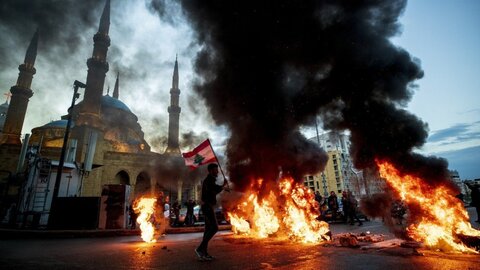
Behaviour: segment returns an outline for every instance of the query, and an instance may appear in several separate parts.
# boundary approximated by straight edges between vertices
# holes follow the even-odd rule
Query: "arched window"
[[[137,176],[135,188],[135,193],[136,197],[139,196],[147,194],[149,194],[151,190],[150,176],[145,172],[142,172]]]
[[[127,172],[123,170],[119,172],[118,172],[115,177],[115,183],[117,184],[130,185],[130,178]]]

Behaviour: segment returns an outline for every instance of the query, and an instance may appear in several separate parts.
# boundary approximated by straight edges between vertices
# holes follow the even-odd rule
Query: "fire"
[[[317,221],[318,211],[318,204],[315,202],[313,192],[309,189],[302,185],[294,183],[294,180],[290,178],[284,178],[279,181],[278,185],[265,196],[259,197],[259,188],[263,181],[259,180],[256,185],[252,185],[250,194],[237,208],[232,211],[227,213],[234,232],[238,234],[242,234],[258,238],[265,238],[273,236],[281,237],[285,236],[293,240],[305,243],[316,243],[331,239],[328,235],[329,229],[328,224],[322,221]]]
[[[401,198],[409,205],[419,209],[422,216],[421,220],[417,221],[407,227],[407,233],[412,239],[424,243],[427,247],[448,251],[479,253],[473,249],[466,246],[459,240],[457,235],[480,236],[480,231],[473,229],[469,221],[469,217],[460,200],[455,197],[451,190],[444,186],[433,187],[425,183],[421,178],[410,175],[401,176],[398,170],[391,163],[377,161],[381,177],[385,179],[392,188],[397,191]]]
[[[154,239],[155,229],[154,225],[152,222],[152,220],[155,209],[156,198],[141,197],[140,199],[135,200],[134,205],[133,203],[133,208],[136,213],[140,213],[138,216],[136,221],[140,224],[141,234],[142,239],[146,242],[151,243],[156,242],[156,239]]]

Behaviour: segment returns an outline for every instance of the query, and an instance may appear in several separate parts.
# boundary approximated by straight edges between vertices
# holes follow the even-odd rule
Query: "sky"
[[[480,2],[475,0],[465,0],[453,1],[445,0],[435,1],[419,0],[409,1],[405,12],[400,21],[403,25],[403,31],[401,35],[393,39],[394,43],[404,48],[414,56],[419,59],[425,74],[423,78],[417,81],[418,87],[408,108],[412,112],[428,123],[430,132],[427,143],[418,151],[425,154],[439,156],[449,159],[449,169],[459,171],[461,179],[469,179],[480,178],[480,82],[477,77],[480,72],[480,23]]]
[[[475,0],[417,0],[408,2],[406,9],[400,19],[403,31],[391,41],[418,59],[425,74],[423,78],[416,81],[417,87],[407,109],[428,124],[429,134],[427,143],[417,151],[425,155],[432,155],[448,158],[450,169],[459,171],[461,179],[480,178],[480,111],[479,82],[474,76],[480,72],[480,16],[480,2]],[[193,135],[200,139],[210,137],[217,151],[221,153],[229,133],[226,127],[213,125],[212,117],[201,99],[192,89],[196,76],[193,71],[193,60],[200,48],[195,41],[196,34],[186,22],[178,6],[158,7],[154,1],[140,1],[112,0],[110,33],[111,43],[108,53],[109,68],[104,89],[113,89],[116,73],[120,72],[120,98],[138,117],[146,138],[154,151],[163,152],[168,124],[167,110],[175,58],[178,54],[180,81],[180,105],[182,109],[180,120],[181,133]],[[49,7],[49,2],[34,1],[29,7],[24,6],[27,0],[4,1],[4,6],[0,6],[0,31],[3,37],[0,41],[0,91],[6,93],[16,81],[18,73],[17,67],[23,60],[28,43],[36,28],[40,25],[40,39],[37,59],[35,65],[37,72],[34,76],[32,87],[34,95],[30,100],[22,133],[30,133],[31,129],[58,119],[66,113],[73,94],[72,85],[74,79],[85,82],[87,73],[86,59],[90,57],[93,47],[92,37],[96,32],[104,1],[83,1],[81,7],[75,5],[75,1],[64,1]],[[315,133],[312,128],[306,127],[303,131],[308,138]],[[184,146],[182,150],[186,151],[191,146]]]

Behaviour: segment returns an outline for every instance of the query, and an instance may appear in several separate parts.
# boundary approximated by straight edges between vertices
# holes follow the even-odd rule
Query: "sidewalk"
[[[16,229],[0,228],[0,240],[7,239],[21,239],[38,238],[42,239],[49,238],[74,238],[97,237],[104,237],[127,236],[140,235],[140,230],[138,229],[133,230],[129,229],[88,230],[45,230],[37,229],[39,230],[25,229]],[[196,226],[194,227],[168,227],[166,230],[166,234],[175,234],[204,232],[204,226]],[[231,229],[231,225],[219,225],[219,230],[222,231]]]

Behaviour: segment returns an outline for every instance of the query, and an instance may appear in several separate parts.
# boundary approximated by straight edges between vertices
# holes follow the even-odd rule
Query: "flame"
[[[139,214],[136,221],[140,224],[141,234],[142,239],[146,242],[151,243],[156,242],[156,239],[154,239],[155,229],[154,225],[152,222],[152,220],[155,209],[156,198],[142,197],[134,201],[133,208],[134,211]]]
[[[322,221],[317,221],[318,211],[318,205],[314,199],[313,192],[308,188],[302,185],[294,183],[294,180],[290,178],[284,178],[279,181],[278,185],[265,196],[260,198],[258,193],[263,180],[258,180],[257,185],[253,184],[250,191],[250,195],[232,211],[227,212],[233,231],[237,234],[242,234],[257,238],[265,238],[273,236],[281,237],[285,236],[295,241],[306,243],[316,243],[331,239],[328,235],[329,229],[328,224]]]
[[[232,225],[232,229],[235,234],[250,234],[250,224],[245,220],[237,215],[233,213],[228,213],[228,216],[230,221]]]
[[[475,250],[466,246],[458,239],[457,234],[480,237],[480,231],[473,229],[469,221],[469,217],[460,200],[453,196],[452,191],[445,186],[433,187],[425,183],[421,178],[410,175],[400,176],[399,172],[392,164],[385,162],[377,161],[381,177],[384,178],[391,187],[398,192],[399,196],[409,205],[414,205],[416,209],[419,208],[422,216],[421,220],[411,224],[407,227],[407,234],[413,239],[423,243],[428,247],[447,251],[477,253]]]

